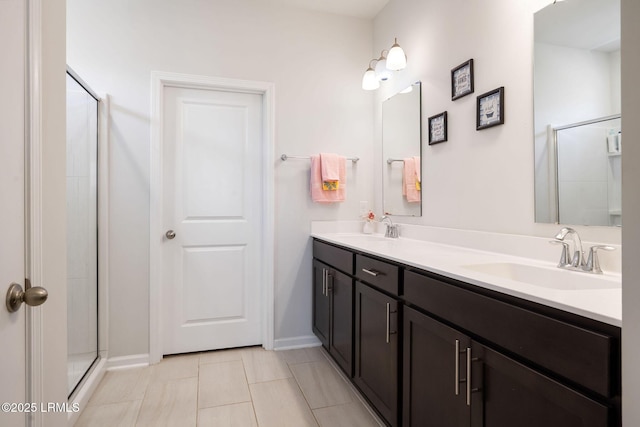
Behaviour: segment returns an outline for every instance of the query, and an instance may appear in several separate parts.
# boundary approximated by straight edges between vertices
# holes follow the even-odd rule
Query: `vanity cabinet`
[[[512,426],[527,427],[611,427],[619,425],[619,329],[570,315],[564,316],[558,311],[525,307],[471,289],[472,285],[449,283],[432,274],[404,271],[404,296],[405,304],[403,332],[404,342],[403,378],[404,382],[403,411],[404,426],[446,427],[450,426],[493,427]]]
[[[621,427],[621,383],[620,328],[567,312],[371,255],[363,251],[353,250],[314,240],[314,331],[334,358],[389,426],[414,427]]]
[[[354,279],[348,274],[353,272],[353,256],[351,252],[316,241],[314,245],[314,255],[320,258],[313,261],[313,330],[324,346],[338,364],[350,378],[353,374],[353,307]],[[339,266],[347,272],[342,272],[335,267],[321,260],[328,261]]]
[[[530,427],[601,427],[611,425],[609,408],[534,370],[472,339],[465,334],[411,308],[404,308],[404,352],[403,371],[404,377],[403,426],[419,427],[502,427],[507,426]]]
[[[355,312],[356,316],[355,343],[355,368],[354,381],[357,386],[387,422],[394,427],[398,425],[399,387],[398,389],[399,369],[398,359],[399,343],[397,324],[399,303],[396,299],[361,282],[356,282]]]

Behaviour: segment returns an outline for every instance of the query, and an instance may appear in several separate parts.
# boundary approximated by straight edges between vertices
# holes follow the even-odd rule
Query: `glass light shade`
[[[389,79],[392,75],[391,71],[387,68],[386,63],[386,59],[382,59],[377,61],[377,63],[375,67],[375,72],[376,78],[380,81],[385,81]]]
[[[396,39],[396,41],[390,50],[387,56],[386,66],[390,70],[396,71],[401,70],[405,68],[407,64],[406,56],[402,48],[398,44]]]
[[[379,88],[380,84],[376,76],[375,72],[372,68],[368,68],[363,77],[362,84],[362,89],[367,90],[374,90]]]

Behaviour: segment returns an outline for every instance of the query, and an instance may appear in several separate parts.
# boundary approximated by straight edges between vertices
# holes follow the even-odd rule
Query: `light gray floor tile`
[[[253,400],[257,420],[260,427],[296,427],[317,426],[315,419],[296,382],[293,378],[250,384],[250,389]]]
[[[151,382],[148,387],[138,418],[136,426],[149,426],[153,427],[160,426],[168,426],[185,427],[196,426],[197,406],[198,378],[186,378],[159,382]]]
[[[131,427],[135,426],[136,420],[141,406],[142,400],[131,401],[86,407],[77,421],[74,426],[77,427]]]
[[[352,394],[347,384],[327,361],[320,361],[307,363],[291,365],[290,367],[307,401],[312,409],[341,404],[348,403],[353,400]]]
[[[200,370],[198,400],[198,407],[203,408],[245,402],[249,402],[251,399],[242,360],[235,361],[207,364],[200,366]]]
[[[257,427],[256,417],[255,416],[252,403],[247,402],[202,409],[198,410],[198,427]]]
[[[279,351],[277,353],[281,358],[289,364],[307,363],[309,362],[325,360],[325,357],[322,353],[321,346],[305,348],[298,349]]]
[[[313,410],[315,416],[321,427],[379,427],[381,426],[364,407],[360,402],[352,402],[347,404],[327,407]]]
[[[150,377],[150,381],[165,381],[175,379],[194,377],[198,376],[199,361],[200,357],[199,354],[189,354],[185,355],[181,355],[164,357],[160,363],[151,366]]]
[[[201,352],[200,359],[200,364],[216,363],[232,361],[237,360],[242,360],[242,353],[243,349],[230,349],[226,350],[220,350],[202,353]]]
[[[286,362],[273,351],[266,351],[260,348],[250,348],[242,351],[242,358],[249,384],[279,379],[290,378],[292,374]]]
[[[107,372],[101,382],[91,399],[88,405],[99,405],[136,400],[143,400],[145,391],[149,381],[150,368],[141,368],[117,370]]]

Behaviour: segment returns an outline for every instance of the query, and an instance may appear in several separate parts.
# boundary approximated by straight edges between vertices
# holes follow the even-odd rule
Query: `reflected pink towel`
[[[405,195],[408,202],[412,203],[415,202],[420,202],[420,192],[416,188],[416,163],[413,157],[404,159],[403,182],[403,195]]]
[[[416,156],[414,157],[413,157],[415,164],[415,172],[416,180],[419,182],[421,182],[421,160],[420,156]]]
[[[312,155],[311,160],[310,185],[311,198],[314,202],[323,203],[333,203],[345,201],[346,187],[346,160],[343,156],[338,156],[338,179],[340,183],[338,191],[327,191],[323,190],[323,184],[321,160],[319,155]]]

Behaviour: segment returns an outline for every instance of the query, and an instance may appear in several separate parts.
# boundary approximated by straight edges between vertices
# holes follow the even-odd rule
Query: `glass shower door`
[[[68,395],[73,393],[98,357],[98,241],[97,218],[98,128],[98,100],[73,74],[68,72],[67,77],[67,223],[67,232],[68,344]]]

